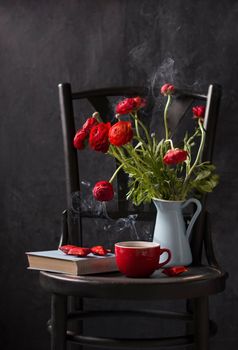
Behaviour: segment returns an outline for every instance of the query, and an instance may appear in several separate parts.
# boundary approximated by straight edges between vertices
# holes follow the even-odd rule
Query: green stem
[[[196,159],[195,159],[194,163],[190,169],[185,179],[185,184],[187,183],[194,169],[197,165],[198,163],[201,159],[204,146],[205,142],[205,131],[202,124],[201,120],[198,121],[198,122],[200,130],[201,130],[201,140],[199,148]]]
[[[200,132],[200,128],[197,128],[192,136],[186,141],[184,139],[184,149],[189,153],[187,154],[191,155],[191,144],[192,142],[199,133]],[[186,174],[187,176],[189,172],[191,167],[190,168],[190,164],[191,160],[189,156],[189,159],[186,160]]]
[[[132,113],[131,115],[135,121],[135,128],[136,126],[136,121],[137,121],[145,133],[145,135],[150,146],[152,147],[152,144],[151,139],[148,132],[147,128],[145,126],[140,120],[137,116],[136,114],[135,117]],[[143,141],[143,139],[139,136],[141,135],[137,134],[138,137]]]
[[[135,121],[135,125],[136,133],[138,138],[141,138],[139,131],[138,124],[138,116],[136,111],[134,116],[133,116]]]
[[[174,149],[173,143],[172,139],[166,139],[165,142],[169,142],[172,150],[173,149]]]
[[[140,163],[144,164],[145,166],[144,170],[146,170],[146,168],[148,164],[142,159],[141,158],[137,153],[133,147],[134,146],[132,146],[128,144],[129,145],[124,146],[126,147],[128,152],[132,158],[133,159],[134,157],[134,161],[136,161],[138,165],[139,163],[141,167],[141,164]]]
[[[128,166],[135,172],[138,172],[138,167],[139,169],[138,163],[135,162],[135,157],[131,156],[129,157],[131,158],[124,158],[119,151],[119,153],[116,151],[120,150],[118,148],[111,145],[110,144],[109,153],[109,154],[118,160],[121,164],[121,166]],[[137,166],[135,166],[131,164],[131,160],[133,160],[136,165]],[[129,173],[129,170],[124,170],[128,173]],[[129,165],[128,164],[129,162]]]
[[[202,145],[201,149],[199,153],[200,153],[199,156],[199,160],[200,164],[202,161],[202,157],[205,144],[205,136],[206,132],[203,126],[203,121],[199,119],[199,126],[203,135],[204,135],[203,138],[204,136],[204,141]]]
[[[124,164],[121,164],[115,171],[109,181],[109,183],[112,183],[116,176],[119,171],[120,171]]]
[[[97,111],[93,113],[92,117],[94,117],[98,122],[99,123],[103,122],[103,121],[100,116],[99,111],[98,113]]]
[[[125,156],[121,150],[117,147],[110,145],[108,153],[114,157],[119,161],[122,163],[126,160],[125,157]]]
[[[169,133],[167,121],[168,113],[168,108],[171,102],[171,95],[168,95],[168,97],[166,105],[164,111],[164,123],[165,131],[165,135],[166,141],[169,137]]]
[[[126,160],[127,157],[126,156],[124,152],[122,147],[117,147],[116,145],[116,150],[120,155],[122,158],[122,159]]]
[[[200,128],[196,129],[195,133],[188,139],[187,143],[190,144],[193,139],[197,136],[200,130]]]
[[[133,115],[131,114],[135,122],[136,135],[138,139],[140,142],[142,149],[144,150],[145,148],[143,140],[140,134],[138,123],[138,115],[136,110],[135,115]]]

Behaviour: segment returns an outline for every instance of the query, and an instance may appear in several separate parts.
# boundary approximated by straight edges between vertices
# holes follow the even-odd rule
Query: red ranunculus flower
[[[163,160],[164,164],[169,165],[176,165],[176,164],[184,162],[187,158],[188,153],[187,152],[187,151],[180,149],[172,149],[168,151],[167,152],[163,158]]]
[[[133,132],[132,127],[130,122],[124,121],[119,121],[110,128],[109,133],[109,140],[111,144],[117,146],[121,146],[126,144],[131,141],[131,140],[133,136]]]
[[[175,89],[174,85],[170,84],[164,84],[161,88],[161,94],[165,96],[166,96],[170,95],[174,93]]]
[[[201,105],[200,106],[196,106],[192,108],[193,113],[193,117],[199,119],[204,119],[205,110],[205,106]]]
[[[91,118],[88,118],[84,124],[83,123],[82,129],[89,133],[93,126],[97,125],[98,123],[97,119],[93,117],[89,117]]]
[[[136,110],[137,109],[139,109],[145,107],[146,103],[146,100],[145,99],[138,96],[134,98],[133,97],[134,101]]]
[[[107,181],[101,181],[96,183],[93,189],[93,195],[96,200],[101,201],[109,201],[113,199],[114,195],[113,187],[111,183]]]
[[[127,98],[119,102],[116,107],[116,113],[121,115],[128,114],[134,111],[144,107],[146,104],[146,100],[138,96],[137,97],[131,98]]]
[[[111,126],[112,125],[108,122],[109,123],[100,123],[92,127],[92,128],[89,135],[89,142],[90,146],[93,150],[100,151],[104,153],[106,153],[108,150],[109,146],[108,133]]]
[[[75,135],[73,142],[75,148],[80,149],[78,150],[84,149],[86,141],[88,134],[84,129],[79,129]]]
[[[116,107],[116,113],[119,114],[128,114],[132,112],[135,108],[135,103],[133,98],[126,98],[118,103]]]

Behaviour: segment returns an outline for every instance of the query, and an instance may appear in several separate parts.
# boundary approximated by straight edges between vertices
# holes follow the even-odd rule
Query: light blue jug
[[[172,257],[168,264],[163,266],[168,267],[180,265],[187,266],[192,263],[192,256],[189,242],[189,238],[192,231],[192,228],[197,218],[201,211],[202,207],[200,202],[196,198],[191,198],[186,201],[175,201],[163,200],[154,198],[153,201],[156,207],[157,211],[156,222],[155,224],[153,241],[159,243],[162,248],[167,248],[171,251]],[[186,230],[185,222],[183,216],[182,210],[191,203],[196,203],[197,208],[192,218]]]

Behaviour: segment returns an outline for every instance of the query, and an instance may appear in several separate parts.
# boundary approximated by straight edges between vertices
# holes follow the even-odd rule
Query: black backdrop
[[[219,333],[211,342],[211,349],[221,349],[225,346],[234,350],[238,344],[237,328],[238,322],[236,245],[238,241],[237,232],[237,213],[238,171],[236,166],[238,141],[236,136],[238,129],[237,115],[238,101],[237,94],[238,58],[238,3],[234,0],[167,1],[159,0],[41,0],[1,0],[0,5],[0,104],[1,108],[0,129],[0,201],[1,205],[0,218],[1,251],[0,258],[1,281],[0,318],[0,349],[11,350],[15,349],[36,350],[49,349],[49,337],[45,329],[45,322],[49,315],[49,298],[39,287],[37,273],[26,271],[25,251],[55,248],[58,241],[60,226],[60,213],[65,207],[64,167],[57,90],[57,83],[66,81],[71,82],[74,90],[96,88],[114,85],[153,84],[157,86],[169,82],[198,90],[204,90],[210,82],[222,84],[223,95],[214,160],[221,177],[220,185],[210,197],[209,205],[212,216],[218,258],[230,275],[226,292],[213,298],[210,306],[212,315],[218,320]]]

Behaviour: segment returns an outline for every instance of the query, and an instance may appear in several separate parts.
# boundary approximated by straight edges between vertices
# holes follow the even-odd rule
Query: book
[[[41,270],[74,275],[78,275],[93,274],[97,273],[117,271],[118,269],[116,263],[115,254],[109,253],[104,256],[96,256],[91,253],[85,257],[78,257],[66,254],[59,250],[51,250],[47,251],[26,252],[29,264],[28,269]]]

